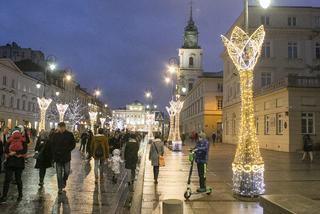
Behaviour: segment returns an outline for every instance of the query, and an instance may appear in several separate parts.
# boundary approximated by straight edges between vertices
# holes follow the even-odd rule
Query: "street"
[[[204,214],[209,213],[222,214],[261,214],[264,212],[257,202],[241,202],[235,199],[232,194],[232,174],[231,165],[235,151],[235,146],[227,144],[217,144],[214,146],[211,145],[209,159],[207,177],[207,186],[213,187],[213,192],[210,196],[204,195],[191,196],[190,201],[186,201],[184,208],[187,213]],[[316,156],[314,163],[311,164],[307,161],[302,162],[300,154],[296,153],[288,153],[262,150],[262,155],[265,161],[265,178],[266,190],[265,194],[300,194],[315,200],[320,200],[320,164],[319,156]],[[166,162],[166,166],[160,169],[159,180],[159,184],[155,187],[153,180],[152,168],[149,161],[146,159],[146,167],[144,183],[142,207],[142,213],[147,214],[156,213],[160,213],[161,209],[161,202],[166,199],[180,199],[184,201],[183,195],[186,188],[189,169],[188,154],[188,148],[191,146],[185,146],[183,152],[178,153],[167,150],[165,156]],[[195,166],[192,178],[193,189],[196,190],[198,183],[197,170]]]
[[[38,188],[39,177],[38,176],[38,170],[34,169],[34,164],[35,162],[33,158],[29,158],[23,173],[23,191],[24,195],[23,200],[19,203],[16,202],[17,194],[17,187],[13,184],[11,184],[8,199],[8,203],[0,206],[1,213],[6,214],[18,213],[29,214],[66,213],[64,214],[73,213],[81,214],[92,213],[116,213],[118,204],[126,187],[123,179],[125,171],[115,186],[112,182],[110,176],[106,176],[105,181],[99,185],[95,185],[94,180],[93,161],[89,162],[82,159],[77,147],[72,153],[72,158],[71,165],[72,173],[69,178],[65,193],[59,196],[57,192],[57,184],[55,170],[54,168],[48,169],[43,190]],[[4,178],[4,174],[1,174],[0,179],[1,191]]]

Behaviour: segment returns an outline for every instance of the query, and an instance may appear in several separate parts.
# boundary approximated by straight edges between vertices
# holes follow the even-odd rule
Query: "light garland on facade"
[[[264,27],[261,26],[250,36],[239,27],[235,27],[232,32],[230,40],[223,36],[222,35],[222,40],[232,61],[239,72],[240,79],[241,101],[241,119],[238,138],[238,144],[234,160],[232,164],[233,176],[233,190],[235,194],[246,197],[255,197],[264,193],[265,189],[264,178],[264,162],[260,154],[259,145],[256,135],[256,131],[254,115],[253,92],[253,71],[260,54],[265,35]]]
[[[52,99],[46,99],[45,97],[39,98],[38,96],[37,101],[39,106],[40,112],[40,118],[39,127],[39,131],[44,130],[45,130],[46,126],[46,110],[47,110],[49,106],[52,101]]]
[[[92,111],[90,111],[89,114],[90,119],[91,127],[92,132],[94,133],[94,126],[97,120],[97,114],[99,113]]]
[[[59,122],[63,122],[64,121],[64,117],[65,113],[67,110],[69,106],[68,104],[56,104],[58,112],[59,112]]]

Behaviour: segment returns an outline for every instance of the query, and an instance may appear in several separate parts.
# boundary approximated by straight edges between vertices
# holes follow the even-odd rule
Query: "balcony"
[[[320,88],[320,76],[311,76],[313,77],[305,76],[289,75],[289,76],[274,82],[269,85],[259,88],[258,88],[254,90],[254,96],[260,96],[269,93],[279,90],[283,88],[291,87],[298,88]]]

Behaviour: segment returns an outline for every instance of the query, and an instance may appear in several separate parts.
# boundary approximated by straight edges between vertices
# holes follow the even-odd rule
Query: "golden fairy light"
[[[171,100],[170,103],[170,107],[166,107],[168,113],[170,117],[170,127],[168,141],[172,141],[172,146],[173,150],[180,151],[182,148],[182,142],[180,136],[180,126],[179,122],[180,118],[180,113],[183,107],[184,102],[179,100],[175,101]]]
[[[90,111],[89,114],[90,119],[91,127],[92,132],[94,133],[94,126],[96,122],[97,118],[97,116],[98,112]]]
[[[64,117],[65,113],[68,108],[69,105],[67,104],[56,104],[58,112],[59,112],[59,121],[62,122],[64,121]]]
[[[232,61],[239,72],[240,79],[241,101],[241,119],[238,138],[238,144],[234,160],[232,164],[233,176],[233,190],[235,194],[247,197],[254,197],[264,193],[264,163],[260,153],[258,139],[257,141],[254,117],[253,90],[253,71],[261,52],[261,48],[264,40],[265,34],[264,27],[261,26],[250,36],[239,27],[235,27],[232,32],[230,40],[223,36],[222,35],[222,40]]]
[[[52,99],[46,99],[45,97],[39,98],[38,96],[37,101],[39,106],[40,112],[40,116],[39,131],[44,130],[45,130],[46,122],[46,110],[47,110],[49,106],[52,101]]]

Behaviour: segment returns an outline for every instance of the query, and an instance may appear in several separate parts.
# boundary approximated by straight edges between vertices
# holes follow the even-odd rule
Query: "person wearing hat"
[[[52,137],[51,147],[52,149],[53,160],[56,164],[57,179],[58,187],[58,193],[61,194],[63,190],[66,186],[68,177],[70,173],[70,171],[71,151],[75,148],[76,144],[74,136],[72,133],[66,130],[66,125],[63,121],[58,124],[58,132],[54,133]]]
[[[209,144],[207,138],[206,140],[206,135],[204,132],[200,132],[198,136],[199,136],[199,140],[198,140],[195,148],[193,151],[195,152],[196,158],[195,156],[195,161],[197,164],[198,174],[199,178],[200,188],[197,189],[197,192],[206,192],[206,175],[208,158]]]
[[[25,159],[27,151],[27,145],[26,141],[19,128],[17,127],[12,130],[12,131],[11,135],[8,140],[6,144],[4,149],[6,158],[5,165],[6,172],[5,173],[5,180],[3,184],[3,192],[2,196],[0,200],[0,203],[6,203],[7,199],[7,195],[9,191],[10,183],[12,182],[13,178],[13,174],[14,174],[16,181],[16,182],[18,189],[18,196],[17,201],[21,201],[23,196],[22,192],[23,186],[21,177],[23,171],[25,167]]]

